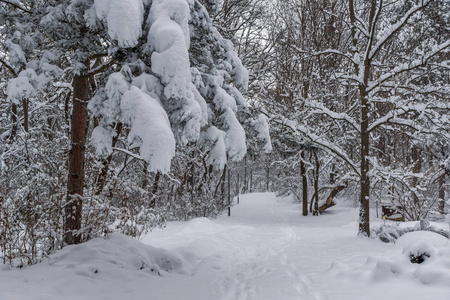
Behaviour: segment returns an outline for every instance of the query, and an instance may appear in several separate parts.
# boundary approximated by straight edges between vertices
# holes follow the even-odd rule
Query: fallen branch
[[[344,189],[348,187],[348,181],[342,182],[344,183],[333,188],[326,200],[326,202],[320,206],[318,210],[321,215],[326,209],[335,205],[337,204],[333,201],[337,194],[343,190]]]

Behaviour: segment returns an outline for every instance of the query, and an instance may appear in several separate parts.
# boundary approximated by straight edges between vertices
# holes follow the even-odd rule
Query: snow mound
[[[404,251],[412,247],[415,247],[419,242],[420,244],[424,243],[430,246],[438,248],[446,247],[450,247],[450,240],[446,238],[439,234],[433,232],[427,231],[415,231],[413,232],[407,233],[399,238],[396,243],[396,246],[400,248]]]
[[[60,268],[73,270],[75,274],[88,277],[93,277],[97,274],[113,274],[117,272],[125,270],[143,272],[162,276],[165,272],[181,274],[191,274],[192,270],[188,267],[189,263],[185,261],[184,256],[174,252],[145,245],[136,240],[121,234],[111,234],[104,238],[96,238],[85,243],[66,247],[52,256],[49,261],[49,265],[53,265]]]
[[[405,234],[397,240],[394,250],[385,253],[381,256],[370,256],[365,263],[361,265],[351,266],[336,262],[331,265],[330,274],[337,277],[343,276],[353,280],[360,279],[366,280],[367,282],[393,280],[405,280],[419,282],[425,285],[433,284],[443,286],[447,286],[450,281],[450,241],[437,233],[425,231],[418,231]]]

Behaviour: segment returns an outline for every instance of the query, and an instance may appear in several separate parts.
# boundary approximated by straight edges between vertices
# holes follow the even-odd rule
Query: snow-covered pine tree
[[[140,155],[148,164],[149,170],[167,172],[170,168],[170,160],[175,154],[175,142],[182,146],[192,142],[208,143],[211,147],[208,162],[218,168],[223,168],[228,159],[239,160],[246,154],[245,133],[241,123],[254,127],[263,149],[270,151],[270,139],[264,118],[252,115],[241,92],[245,91],[248,84],[248,73],[237,56],[230,41],[224,39],[215,28],[205,8],[197,1],[155,1],[142,7],[144,18],[139,40],[135,41],[124,62],[121,72],[111,74],[104,88],[101,88],[90,105],[90,109],[101,119],[100,126],[94,129],[94,141],[100,154],[108,155],[112,152],[107,142],[114,134],[111,124],[125,123],[131,126],[132,133],[129,137],[129,144],[140,148]],[[127,104],[127,91],[132,91],[136,100],[138,94],[142,95],[142,103],[148,103],[151,96],[155,105],[161,105],[160,120],[155,115],[151,118],[146,117],[145,107],[140,106],[135,115],[127,117],[126,111],[132,111],[138,104]],[[117,10],[102,8],[106,21]],[[114,30],[113,36],[120,38],[120,34],[110,27],[109,31]],[[156,131],[161,134],[158,142]],[[154,107],[148,107],[149,111],[154,111]],[[137,121],[140,117],[147,121]]]
[[[107,173],[107,167],[113,156],[112,151],[127,153],[134,151],[144,137],[140,135],[136,141],[129,140],[127,148],[118,148],[113,145],[118,133],[117,129],[131,124],[121,119],[123,115],[120,105],[123,93],[134,86],[159,102],[167,115],[169,123],[164,121],[157,124],[169,124],[170,131],[166,130],[167,136],[160,139],[165,142],[170,142],[169,148],[159,154],[159,159],[152,159],[157,162],[166,161],[166,166],[154,166],[151,161],[153,154],[145,158],[142,146],[136,158],[146,159],[147,170],[155,174],[155,181],[152,194],[153,199],[158,186],[164,184],[158,174],[169,170],[170,160],[174,155],[175,144],[179,146],[178,155],[184,156],[183,162],[192,162],[187,164],[177,164],[176,177],[181,176],[180,181],[183,185],[194,182],[196,176],[202,180],[188,187],[176,187],[177,193],[185,193],[192,194],[195,188],[196,198],[210,201],[218,187],[206,188],[212,173],[223,169],[229,160],[234,161],[241,159],[248,148],[254,151],[270,151],[270,140],[266,119],[248,106],[242,94],[246,89],[248,82],[248,74],[233,49],[231,42],[223,38],[216,29],[204,6],[197,1],[177,1],[176,4],[154,2],[151,6],[144,4],[144,11],[143,31],[137,45],[125,55],[121,71],[110,75],[104,88],[100,88],[89,107],[100,120],[99,126],[94,129],[93,140],[99,154],[105,157],[104,166],[99,181],[97,192],[101,192]],[[191,169],[195,166],[207,164],[198,175]],[[191,173],[189,181],[181,175],[188,172],[182,168],[189,168]],[[157,137],[151,131],[147,135],[155,141]],[[147,131],[137,130],[133,133],[145,134]],[[176,15],[178,18],[169,19],[169,15]],[[208,196],[202,193],[210,193],[213,189],[213,194]]]

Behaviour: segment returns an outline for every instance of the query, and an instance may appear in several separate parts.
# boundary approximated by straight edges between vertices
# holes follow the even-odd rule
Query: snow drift
[[[412,280],[425,285],[432,284],[436,285],[447,286],[450,281],[450,240],[436,233],[427,231],[416,231],[405,234],[397,240],[394,250],[385,253],[380,256],[369,256],[364,264],[356,266],[350,266],[334,262],[329,272],[335,276],[342,276],[352,279],[363,279],[368,282],[378,281],[377,282],[396,279],[405,279]]]
[[[190,274],[191,272],[187,265],[183,256],[174,252],[145,245],[134,239],[120,234],[109,234],[107,237],[94,239],[82,244],[65,247],[50,258],[49,265],[56,266],[65,269],[71,269],[73,273],[83,276],[93,277],[100,273],[113,274],[119,270],[137,271],[162,276],[165,272],[183,274]]]

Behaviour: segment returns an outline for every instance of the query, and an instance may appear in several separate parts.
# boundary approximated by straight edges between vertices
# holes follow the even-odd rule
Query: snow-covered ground
[[[320,300],[392,300],[450,300],[450,244],[444,237],[428,232],[415,232],[406,234],[395,244],[386,244],[376,240],[356,237],[358,210],[340,203],[319,217],[302,217],[299,205],[267,193],[243,195],[239,205],[233,206],[231,218],[225,215],[213,220],[200,218],[187,222],[170,222],[165,229],[158,229],[145,236],[140,243],[130,238],[115,234],[106,239],[96,239],[81,245],[67,247],[43,263],[20,270],[0,266],[0,299],[119,299],[242,300],[246,299],[265,300],[287,300],[291,299]],[[424,249],[432,255],[421,264],[412,264],[409,260],[409,252],[419,252]]]

